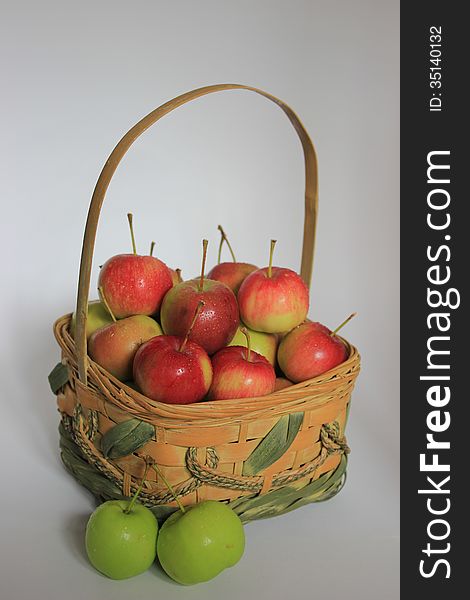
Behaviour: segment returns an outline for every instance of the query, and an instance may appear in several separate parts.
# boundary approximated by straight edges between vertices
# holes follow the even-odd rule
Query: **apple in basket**
[[[149,316],[143,315],[136,315],[122,319],[117,320],[96,330],[91,336],[88,343],[88,352],[91,358],[110,373],[122,381],[130,380],[132,376],[133,361],[140,344],[163,333],[159,324]],[[106,305],[106,298],[101,290],[102,297]]]
[[[285,375],[292,381],[297,383],[323,374],[346,360],[347,356],[347,350],[344,344],[336,334],[340,329],[354,317],[356,313],[353,313],[339,326],[333,332],[319,322],[306,322],[297,327],[282,339],[278,349],[278,359],[279,365]]]
[[[279,391],[293,385],[293,382],[284,377],[277,377],[276,379],[274,391]]]
[[[291,330],[305,320],[309,306],[309,294],[307,286],[299,275],[290,269],[271,266],[276,240],[271,240],[269,266],[255,271],[246,277],[239,289],[238,298],[241,320],[250,328],[259,331],[269,333],[281,333]]]
[[[235,294],[237,294],[240,286],[246,277],[252,272],[259,268],[249,263],[237,262],[235,255],[223,228],[220,224],[218,228],[221,233],[221,238],[218,255],[218,263],[208,274],[208,279],[220,281],[229,286]],[[231,254],[233,262],[225,262],[221,263],[221,252],[224,241],[226,242]]]
[[[132,223],[132,216],[129,212],[128,217],[132,240],[133,254],[123,254],[114,256],[104,263],[99,273],[98,287],[102,288],[107,299],[109,306],[116,318],[123,318],[137,314],[151,315],[157,312],[166,293],[173,285],[171,274],[165,263],[152,256],[137,255]]]
[[[142,392],[151,399],[171,404],[188,404],[201,400],[206,396],[212,381],[212,366],[209,356],[201,346],[189,340],[192,329],[204,305],[204,301],[199,301],[190,326],[184,338],[164,335],[154,338],[141,346],[135,356],[133,370],[135,382]]]
[[[213,380],[208,396],[208,400],[216,400],[257,397],[272,393],[275,387],[276,375],[273,367],[265,357],[251,350],[250,336],[246,328],[242,328],[242,332],[247,336],[247,347],[237,346],[232,346],[222,349],[212,357],[213,373]]]
[[[212,354],[229,343],[235,335],[239,322],[239,313],[236,297],[230,288],[222,282],[205,279],[204,272],[207,253],[207,240],[204,240],[202,266],[200,278],[179,283],[166,294],[161,307],[161,324],[165,334],[184,337],[190,325],[196,307],[202,299],[204,305],[192,330],[189,339],[203,347],[208,354]]]
[[[259,332],[246,327],[250,338],[251,350],[267,358],[272,365],[275,367],[278,342],[278,338],[276,334],[271,334]],[[242,332],[243,324],[238,327],[236,334],[228,346],[242,346],[247,347],[247,336]]]
[[[110,314],[104,305],[100,300],[93,300],[88,303],[88,312],[86,324],[86,336],[88,340],[93,332],[105,325],[113,323],[113,320]],[[76,313],[74,312],[72,316],[70,327],[70,332],[72,337],[75,338],[76,328]]]

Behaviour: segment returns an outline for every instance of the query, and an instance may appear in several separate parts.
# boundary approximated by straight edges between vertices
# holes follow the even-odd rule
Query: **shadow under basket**
[[[280,100],[260,90],[235,84],[221,84],[192,91],[164,104],[139,122],[123,137],[107,161],[98,181],[91,202],[85,233],[78,290],[76,335],[74,340],[70,334],[70,314],[59,318],[54,325],[54,333],[62,352],[62,361],[51,373],[50,380],[62,418],[60,426],[60,445],[62,459],[68,471],[100,501],[132,496],[147,472],[139,500],[150,508],[161,521],[178,508],[174,494],[183,505],[191,505],[208,499],[227,502],[244,522],[285,513],[308,503],[326,500],[338,493],[345,483],[348,448],[344,434],[353,387],[361,366],[358,350],[341,337],[349,353],[346,361],[322,375],[263,397],[203,402],[187,405],[170,405],[151,400],[109,374],[87,356],[86,333],[87,308],[93,251],[98,219],[105,193],[118,164],[135,139],[160,118],[188,101],[213,92],[235,89],[243,89],[258,93],[274,102],[285,112],[300,138],[304,152],[306,175],[305,214],[301,275],[309,286],[311,278],[318,197],[316,156],[310,139],[295,113]]]

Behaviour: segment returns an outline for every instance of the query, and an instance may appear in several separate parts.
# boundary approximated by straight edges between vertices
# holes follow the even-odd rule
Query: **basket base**
[[[312,482],[302,487],[288,486],[262,494],[254,494],[250,496],[244,496],[229,503],[230,507],[238,514],[242,522],[246,523],[253,520],[272,517],[286,513],[312,502],[322,502],[335,496],[342,488],[346,481],[347,455],[342,455],[341,461],[337,468],[324,474]],[[70,433],[61,422],[59,428],[61,457],[65,467],[69,472],[79,483],[90,491],[99,503],[109,500],[120,499],[124,498],[120,489],[112,482],[87,461],[80,449],[73,439]],[[167,517],[179,508],[164,504],[157,506],[149,506],[161,524]]]

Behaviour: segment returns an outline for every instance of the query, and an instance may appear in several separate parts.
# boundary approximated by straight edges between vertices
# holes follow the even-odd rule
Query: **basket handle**
[[[305,166],[305,208],[303,242],[300,274],[308,287],[311,280],[315,239],[316,220],[318,207],[318,184],[317,161],[315,150],[307,132],[297,116],[289,106],[274,96],[257,88],[238,84],[217,84],[196,89],[181,95],[165,103],[144,117],[126,133],[112,151],[102,170],[95,187],[89,208],[83,242],[80,267],[76,313],[76,352],[80,380],[85,384],[87,379],[87,355],[86,322],[93,253],[99,216],[106,192],[113,175],[126,152],[139,136],[162,117],[188,102],[211,93],[227,90],[240,89],[251,91],[261,95],[278,105],[288,117],[298,135],[303,147]]]

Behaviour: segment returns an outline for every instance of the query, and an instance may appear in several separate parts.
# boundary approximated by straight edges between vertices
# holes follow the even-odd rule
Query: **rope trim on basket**
[[[174,486],[174,493],[177,498],[185,496],[205,484],[217,487],[256,493],[262,490],[264,482],[264,476],[236,476],[216,471],[219,460],[216,450],[212,447],[206,447],[205,465],[201,463],[197,458],[198,449],[194,447],[189,447],[186,453],[186,465],[192,477],[179,486]],[[70,434],[88,461],[110,480],[122,489],[123,483],[122,472],[107,460],[103,456],[93,443],[93,439],[97,431],[98,419],[96,411],[88,410],[88,419],[84,418],[81,405],[77,404],[72,417],[63,415],[64,426]],[[347,445],[345,437],[341,435],[338,421],[322,425],[320,432],[321,451],[317,457],[296,470],[286,470],[273,476],[270,488],[277,488],[294,482],[314,473],[330,456],[340,454],[349,454],[350,450]],[[157,505],[164,504],[174,501],[174,496],[167,490],[160,492],[150,492],[142,490],[141,497],[148,505]],[[138,486],[131,481],[131,489]]]

